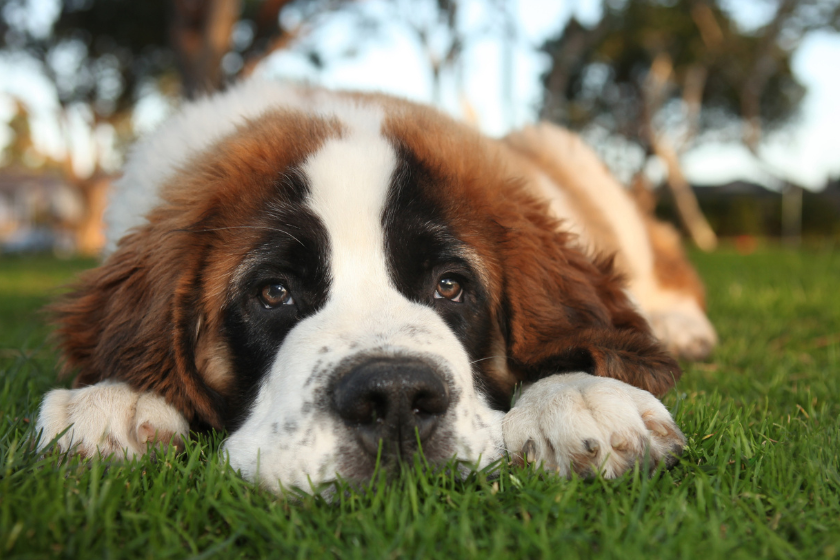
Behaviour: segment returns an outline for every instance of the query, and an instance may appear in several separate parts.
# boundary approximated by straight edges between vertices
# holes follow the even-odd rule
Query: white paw
[[[552,375],[528,387],[503,420],[503,434],[506,448],[513,457],[543,465],[546,469],[556,470],[563,476],[569,476],[572,471],[587,476],[599,471],[607,478],[617,477],[637,463],[642,464],[648,454],[651,469],[663,460],[669,465],[674,464],[685,443],[685,438],[662,403],[651,394],[614,379],[598,377],[583,373]]]
[[[677,310],[650,312],[648,317],[651,328],[658,339],[663,342],[669,352],[678,357],[689,360],[700,360],[706,358],[717,344],[717,336],[714,328],[702,311],[676,309]]]
[[[35,429],[42,431],[39,446],[41,450],[59,434],[70,426],[57,442],[60,449],[84,456],[94,456],[97,452],[104,456],[113,454],[115,459],[130,458],[147,453],[147,445],[159,443],[167,444],[171,441],[177,448],[183,448],[183,440],[189,432],[188,424],[181,414],[166,402],[161,396],[151,393],[138,393],[122,382],[104,381],[92,386],[72,390],[60,389],[51,391],[44,396]]]

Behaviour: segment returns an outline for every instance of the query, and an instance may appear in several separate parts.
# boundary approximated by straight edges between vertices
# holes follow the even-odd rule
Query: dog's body
[[[497,141],[489,139],[427,108],[379,95],[339,94],[254,80],[190,106],[135,148],[114,196],[109,217],[112,255],[57,307],[60,342],[69,369],[79,370],[75,389],[52,391],[43,402],[39,422],[45,443],[72,424],[58,444],[82,453],[144,453],[147,443],[210,427],[230,430],[225,446],[232,467],[272,488],[329,481],[337,474],[349,479],[369,478],[379,453],[385,467],[421,446],[427,459],[438,464],[454,456],[481,467],[507,451],[561,470],[619,475],[647,452],[657,461],[682,448],[683,437],[658,399],[681,374],[678,366],[651,333],[648,321],[672,351],[696,358],[711,349],[715,335],[703,312],[702,288],[675,241],[640,211],[577,137],[546,124]],[[628,282],[629,295],[609,260],[587,256],[612,253]],[[521,399],[508,411],[516,384],[524,383]]]

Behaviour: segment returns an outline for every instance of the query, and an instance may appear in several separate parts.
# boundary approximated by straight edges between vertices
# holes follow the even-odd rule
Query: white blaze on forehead
[[[307,488],[309,484],[331,479],[349,453],[364,453],[326,398],[332,374],[345,359],[370,354],[415,355],[437,365],[458,397],[442,419],[439,431],[451,433],[447,442],[438,441],[444,454],[453,453],[470,462],[481,458],[481,467],[501,456],[501,413],[490,409],[483,396],[476,393],[469,358],[461,343],[434,309],[411,301],[398,291],[390,278],[382,220],[397,159],[395,150],[381,132],[382,109],[357,105],[349,101],[322,108],[318,116],[340,120],[343,136],[326,141],[301,167],[311,190],[306,204],[321,220],[328,236],[330,281],[328,302],[322,309],[301,321],[288,333],[261,387],[247,420],[225,443],[232,467],[275,488],[277,483]]]
[[[365,293],[364,284],[382,287],[389,285],[386,263],[382,218],[391,179],[397,160],[392,146],[381,134],[382,112],[374,108],[358,108],[348,115],[341,115],[346,128],[343,137],[327,141],[321,149],[309,158],[303,168],[304,174],[308,177],[311,190],[309,205],[323,222],[330,240],[331,297],[337,294]]]

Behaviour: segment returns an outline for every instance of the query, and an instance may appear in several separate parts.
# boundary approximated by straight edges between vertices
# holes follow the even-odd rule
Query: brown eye
[[[443,277],[438,282],[436,291],[434,295],[435,299],[447,299],[454,302],[461,302],[463,298],[463,289],[458,281],[448,277]]]
[[[292,305],[294,302],[290,293],[284,285],[279,283],[270,283],[263,287],[260,294],[260,299],[264,307],[271,309],[283,305]]]

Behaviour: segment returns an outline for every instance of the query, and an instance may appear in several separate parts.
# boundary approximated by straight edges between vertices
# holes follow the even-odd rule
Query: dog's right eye
[[[294,301],[288,289],[282,283],[276,282],[272,282],[262,287],[260,294],[260,298],[261,302],[265,308],[270,309],[285,305],[293,305]]]
[[[463,301],[463,295],[464,291],[461,285],[458,281],[451,277],[446,276],[439,280],[434,296],[435,299],[445,299],[453,302],[460,303]]]

